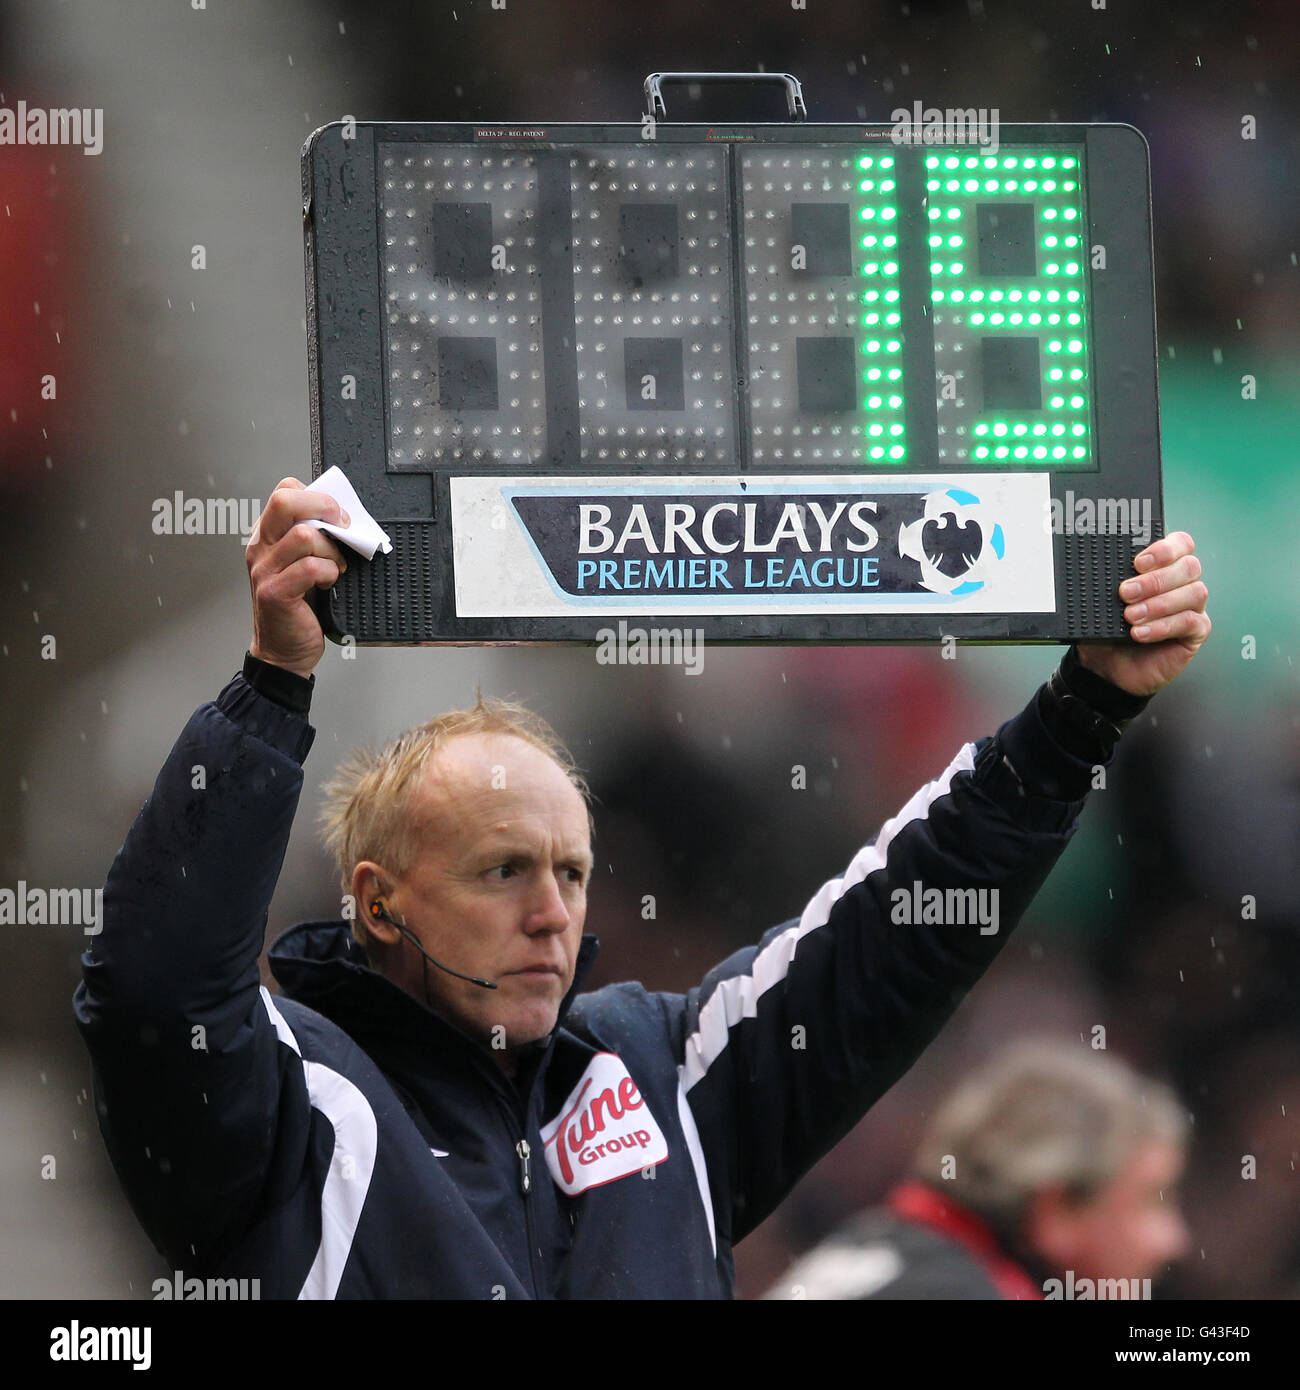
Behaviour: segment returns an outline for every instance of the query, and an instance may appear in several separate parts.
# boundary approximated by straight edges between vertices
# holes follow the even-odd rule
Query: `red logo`
[[[555,1119],[542,1129],[547,1163],[558,1186],[573,1195],[662,1162],[667,1156],[667,1146],[663,1134],[621,1059],[610,1053],[597,1054]]]

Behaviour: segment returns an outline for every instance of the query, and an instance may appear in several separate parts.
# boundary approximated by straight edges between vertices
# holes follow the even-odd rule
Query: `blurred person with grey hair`
[[[1077,1299],[1150,1297],[1150,1280],[1186,1251],[1190,1241],[1175,1191],[1184,1166],[1188,1124],[1173,1092],[1104,1054],[1040,1038],[1013,1044],[962,1082],[936,1111],[918,1147],[909,1177],[889,1191],[882,1206],[860,1214],[795,1263],[764,1297],[771,1299]]]

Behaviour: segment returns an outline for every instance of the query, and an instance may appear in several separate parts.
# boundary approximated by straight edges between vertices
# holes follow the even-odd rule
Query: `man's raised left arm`
[[[800,916],[720,964],[686,997],[681,1083],[697,1125],[720,1236],[734,1243],[770,1213],[804,1172],[850,1129],[928,1045],[999,951],[1073,834],[1097,765],[1108,764],[1124,725],[1184,669],[1209,634],[1205,589],[1191,537],[1179,532],[1152,544],[1134,559],[1137,577],[1120,587],[1132,640],[1071,648],[1057,672],[995,736],[965,745],[943,773],[916,793],[837,878],[825,883]]]

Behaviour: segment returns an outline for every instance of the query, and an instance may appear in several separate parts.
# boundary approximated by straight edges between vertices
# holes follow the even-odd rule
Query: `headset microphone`
[[[384,909],[378,899],[371,906],[371,914],[393,925],[426,959],[445,973],[487,989],[496,990],[498,985],[490,981],[458,972],[446,966],[429,954],[414,935],[403,925],[393,920]],[[426,982],[426,999],[427,997],[427,980]]]

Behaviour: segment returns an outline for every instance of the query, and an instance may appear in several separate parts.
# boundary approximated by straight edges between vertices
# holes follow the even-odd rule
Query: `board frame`
[[[322,624],[332,640],[389,645],[599,641],[610,617],[598,609],[561,616],[462,617],[456,609],[451,480],[467,470],[438,465],[426,473],[389,471],[382,312],[377,145],[398,142],[474,144],[525,151],[643,142],[645,125],[634,123],[403,123],[338,121],[314,131],[301,152],[313,478],[335,464],[343,469],[395,545],[391,554],[353,563],[332,590],[316,592]],[[1084,245],[1105,247],[1105,271],[1086,268],[1093,369],[1094,461],[1084,470],[1043,469],[1064,523],[1051,539],[1055,607],[1037,612],[799,613],[695,614],[676,608],[638,610],[635,622],[657,626],[688,621],[707,641],[807,643],[979,641],[1015,643],[1118,639],[1128,635],[1115,589],[1130,572],[1138,546],[1132,534],[1084,533],[1072,522],[1091,505],[1122,498],[1149,502],[1149,541],[1164,534],[1160,449],[1149,151],[1141,132],[1122,124],[1007,124],[999,129],[1000,148],[1021,144],[1076,143],[1084,145],[1088,172]],[[767,145],[870,145],[925,152],[923,144],[900,145],[889,123],[705,124],[658,121],[653,136],[659,146],[704,145],[720,147],[734,187],[738,150]],[[735,477],[797,480],[810,470],[753,463],[740,437]],[[908,465],[908,474],[959,484],[989,474],[989,468],[957,465],[934,472]],[[565,462],[562,477],[598,479],[616,470]],[[503,469],[519,479],[554,477],[554,463]],[[826,467],[817,472],[873,479],[891,474]],[[346,375],[355,380],[355,399],[326,388]],[[749,382],[737,371],[737,409],[743,412]],[[659,469],[654,476],[693,477],[699,470]]]

